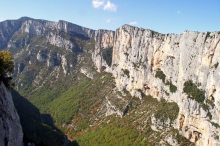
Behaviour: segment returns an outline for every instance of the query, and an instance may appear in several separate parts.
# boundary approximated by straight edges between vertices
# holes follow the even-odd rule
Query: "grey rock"
[[[2,82],[1,81],[0,88],[0,145],[3,146],[22,146],[23,138],[23,134],[21,126],[19,117],[17,113],[13,103],[11,94]]]

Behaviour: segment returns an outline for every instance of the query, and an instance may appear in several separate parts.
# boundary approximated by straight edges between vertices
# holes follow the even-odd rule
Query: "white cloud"
[[[182,11],[177,11],[177,14],[180,14],[181,12]]]
[[[92,4],[94,8],[98,8],[104,4],[104,0],[92,0]]]
[[[110,23],[112,21],[109,19],[105,21],[108,23]]]
[[[137,22],[135,21],[136,22],[131,22],[128,24],[133,25],[137,24]]]
[[[101,9],[115,12],[117,11],[117,5],[113,3],[110,2],[110,0],[106,1],[108,0],[92,0],[92,6],[95,8],[103,8]]]
[[[104,10],[112,11],[116,12],[117,10],[117,5],[114,5],[116,4],[109,2],[111,1],[107,1],[107,2],[104,6]]]

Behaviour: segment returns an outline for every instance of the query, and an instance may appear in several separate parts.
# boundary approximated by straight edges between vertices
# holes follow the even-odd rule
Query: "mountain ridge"
[[[5,32],[0,26],[0,32],[7,35],[0,37],[0,49],[12,51],[15,56],[16,69],[15,74],[17,84],[16,89],[28,97],[32,94],[40,98],[29,99],[44,111],[51,107],[42,107],[50,101],[56,101],[57,95],[62,93],[52,92],[47,95],[41,95],[42,89],[46,87],[52,91],[54,87],[64,89],[83,81],[88,77],[92,79],[100,75],[95,70],[99,72],[108,72],[113,75],[116,87],[115,89],[123,93],[129,92],[126,97],[122,96],[118,93],[110,98],[106,96],[100,106],[106,108],[100,109],[93,109],[95,113],[99,110],[106,113],[100,115],[113,115],[122,116],[125,109],[120,107],[130,107],[129,102],[131,100],[129,94],[143,102],[146,95],[151,96],[160,100],[165,100],[176,103],[180,109],[176,121],[172,126],[180,131],[179,133],[198,145],[216,145],[220,144],[219,138],[220,134],[220,130],[216,124],[219,125],[219,101],[218,97],[220,84],[216,82],[218,80],[219,62],[218,55],[220,51],[220,32],[207,32],[185,31],[181,34],[161,34],[152,30],[140,28],[125,24],[114,31],[108,30],[94,30],[66,22],[44,22],[43,24],[37,20],[28,20],[14,27],[17,23],[12,20],[11,30]],[[167,124],[162,123],[151,114],[151,128],[155,131],[161,130]],[[72,130],[78,129],[75,122],[72,129],[70,124],[63,123]],[[192,87],[199,95],[193,94],[188,86]],[[108,62],[104,56],[108,56],[112,60]],[[206,99],[199,99],[203,93]],[[168,140],[170,145],[178,145]],[[116,99],[120,101],[120,106],[115,101]],[[165,123],[170,123],[168,118]],[[26,77],[32,74],[28,80]],[[58,86],[57,83],[66,86]],[[65,80],[70,81],[65,84]],[[75,89],[71,89],[77,93]],[[16,33],[11,33],[16,30]]]

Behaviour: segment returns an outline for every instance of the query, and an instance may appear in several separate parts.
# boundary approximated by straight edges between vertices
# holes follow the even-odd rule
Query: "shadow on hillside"
[[[53,129],[61,133],[62,133],[54,124],[54,122],[50,114],[43,114],[39,115],[41,116],[41,121],[42,123],[47,125],[51,127]]]
[[[18,93],[17,91],[13,90],[11,90],[11,92],[15,107],[17,110],[21,123],[24,135],[24,139],[23,137],[24,142],[31,142],[35,143],[36,146],[59,146],[63,144],[65,140],[65,135],[55,126],[52,118],[49,114],[45,114],[41,115],[38,108],[36,107],[25,98]],[[42,124],[42,118],[44,122]]]
[[[69,143],[68,146],[78,146],[80,145],[76,142],[78,141],[73,141]]]

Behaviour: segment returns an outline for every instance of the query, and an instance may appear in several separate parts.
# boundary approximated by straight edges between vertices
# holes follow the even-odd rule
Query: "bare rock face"
[[[107,48],[112,47],[113,47],[114,40],[114,36],[115,32],[114,31],[102,30],[98,30],[96,31],[95,32],[94,39],[96,43],[95,46],[95,50],[92,54],[92,57],[93,61],[97,67],[99,72],[102,71],[103,66],[107,72],[108,70],[108,73],[111,69],[103,59],[102,56],[102,51]]]
[[[126,25],[124,25],[118,29],[111,36],[111,31],[107,32],[102,32],[103,36],[99,35],[101,38],[96,39],[96,50],[101,50],[106,42],[106,37],[111,40],[108,46],[113,46],[112,65],[106,71],[112,73],[115,78],[118,89],[127,89],[133,96],[137,96],[136,90],[141,90],[144,94],[153,96],[155,98],[159,99],[163,98],[171,102],[176,102],[180,109],[176,128],[179,129],[182,135],[199,145],[210,146],[220,145],[220,129],[218,125],[220,124],[220,100],[219,96],[220,92],[219,74],[220,68],[218,65],[220,61],[220,32],[206,32],[202,33],[189,31],[186,31],[182,34],[161,34],[153,31]],[[205,91],[205,102],[200,103],[188,97],[186,93],[183,92],[184,82],[191,80],[198,85],[198,88]],[[106,64],[99,55],[97,58],[93,60],[97,68]],[[166,77],[164,83],[161,79],[155,77],[157,70],[162,70]],[[170,82],[177,87],[177,91],[171,92],[165,82]],[[202,108],[202,104],[208,105],[208,101],[214,103],[207,110]]]
[[[22,128],[21,127],[20,120],[15,108],[12,100],[11,93],[8,91],[3,83],[1,83],[0,86],[0,145],[3,146],[22,146],[23,136]]]
[[[93,75],[90,71],[89,68],[82,67],[80,70],[80,72],[84,74],[86,76],[91,79],[93,79]]]

